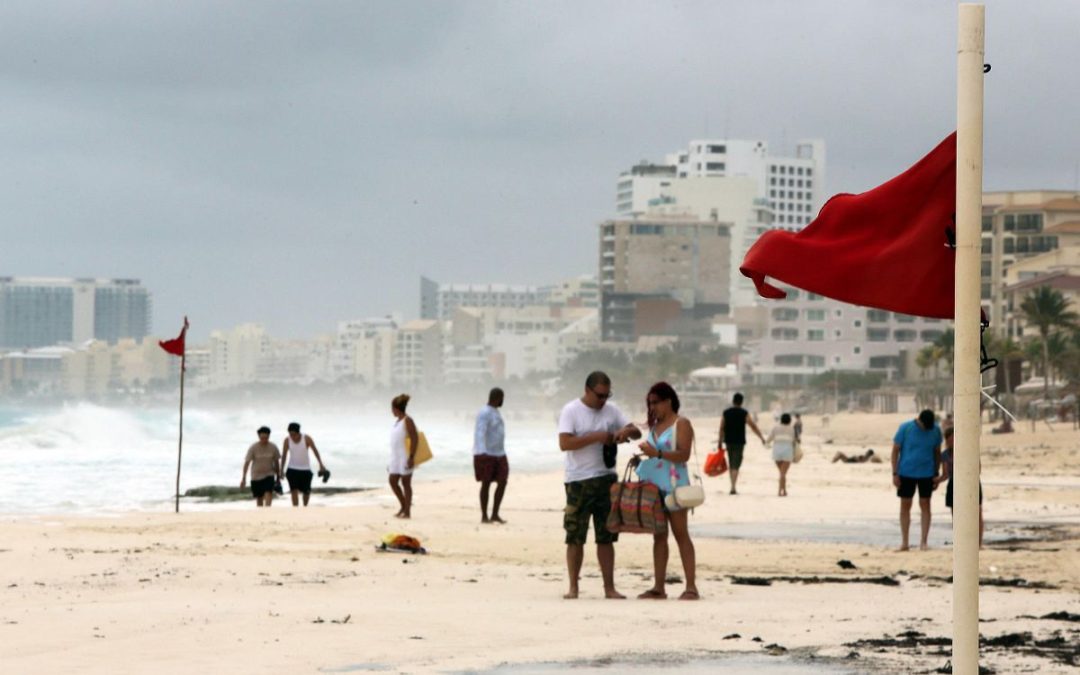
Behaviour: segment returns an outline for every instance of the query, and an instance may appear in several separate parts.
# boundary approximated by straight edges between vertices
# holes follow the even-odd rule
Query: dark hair
[[[665,382],[660,382],[653,385],[648,392],[646,399],[646,403],[648,422],[648,426],[651,427],[655,425],[656,419],[654,413],[647,404],[649,397],[654,396],[659,400],[664,401],[669,401],[673,412],[677,413],[680,408],[680,401],[676,392],[672,386]]]
[[[291,432],[295,431],[299,432],[301,428],[300,424],[296,422],[293,422],[288,425],[287,431]]]
[[[935,421],[935,415],[933,411],[934,410],[926,409],[919,413],[918,419],[923,428],[928,430],[933,428]]]
[[[500,388],[497,387],[490,390],[488,400],[489,404],[496,402],[496,401],[501,403],[504,399],[504,391]]]
[[[792,419],[790,414],[784,412],[781,416],[780,421],[782,425],[786,425],[790,424]]]
[[[951,438],[954,434],[954,429],[950,427],[943,432],[945,440],[946,439]]]
[[[263,434],[264,433],[269,434],[271,433],[271,429],[265,425],[261,427],[257,430],[258,435],[259,434]]]
[[[732,400],[734,405],[741,405],[743,402],[743,395],[740,393],[735,393]]]
[[[392,407],[403,413],[406,411],[406,408],[410,400],[410,396],[404,393],[395,397],[392,401]]]
[[[585,387],[591,390],[592,389],[599,385],[611,386],[611,381],[608,375],[601,371],[593,371],[588,375],[585,383]]]

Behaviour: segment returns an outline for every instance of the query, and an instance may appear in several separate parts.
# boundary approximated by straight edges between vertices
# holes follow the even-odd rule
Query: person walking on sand
[[[689,420],[678,415],[680,403],[677,393],[667,382],[659,382],[648,391],[646,402],[649,433],[646,440],[639,445],[643,459],[636,457],[638,478],[655,485],[664,497],[672,491],[672,473],[674,472],[677,486],[690,485],[687,463],[691,454],[695,433]],[[700,598],[696,585],[696,559],[694,546],[688,531],[688,511],[680,508],[670,509],[665,505],[668,521],[680,553],[686,586],[679,600],[696,600]],[[651,588],[638,595],[638,599],[663,599],[667,597],[665,583],[669,556],[668,531],[653,535],[654,582]]]
[[[288,434],[283,443],[282,464],[286,467],[285,474],[289,484],[291,500],[294,507],[299,506],[301,494],[304,507],[308,506],[311,492],[311,486],[313,475],[310,462],[309,451],[314,454],[319,466],[319,474],[322,475],[326,470],[319,453],[312,438],[300,432],[300,423],[293,422],[288,425]]]
[[[944,432],[945,449],[941,452],[942,473],[940,477],[935,480],[935,487],[947,479],[946,498],[946,505],[952,513],[953,507],[953,491],[954,459],[955,455],[954,446],[954,428],[948,428]],[[983,498],[981,480],[979,486],[979,547],[982,548],[984,539]]]
[[[481,483],[479,496],[482,515],[481,523],[505,523],[499,514],[508,479],[509,468],[504,446],[505,432],[504,422],[499,410],[504,403],[504,391],[499,388],[493,388],[489,393],[488,402],[476,417],[474,437],[473,460],[476,481]],[[490,519],[488,515],[488,506],[491,482],[497,483]]]
[[[611,508],[610,487],[617,480],[615,451],[617,444],[641,437],[641,433],[609,399],[611,395],[611,379],[604,372],[596,371],[587,376],[583,396],[566,404],[561,411],[558,424],[559,446],[564,455],[566,504],[563,520],[565,535],[569,590],[563,597],[571,600],[579,596],[579,582],[590,518],[593,524],[598,560],[602,574],[605,596],[609,599],[621,599],[625,597],[616,591],[614,583],[614,545],[619,536],[607,530],[606,521]]]
[[[900,551],[909,551],[909,533],[912,503],[916,488],[918,489],[921,521],[920,538],[920,550],[927,550],[931,519],[931,496],[939,470],[941,455],[942,434],[935,422],[934,412],[928,409],[921,411],[916,419],[907,421],[900,425],[894,437],[891,457],[893,484],[897,489],[897,496],[901,499],[900,514],[900,524],[902,539]]]
[[[730,494],[737,495],[737,481],[743,458],[743,454],[746,443],[746,427],[749,426],[761,441],[765,445],[765,439],[754,421],[742,406],[743,396],[740,392],[733,395],[733,406],[724,410],[719,429],[719,437],[728,454],[730,486]]]
[[[249,466],[251,470],[251,491],[258,507],[270,507],[275,489],[275,483],[281,479],[281,454],[277,446],[269,440],[271,432],[270,427],[262,426],[257,431],[259,440],[250,446],[245,458],[240,486],[242,490],[246,485]]]
[[[766,442],[772,444],[772,457],[779,471],[779,481],[778,496],[787,497],[787,488],[786,479],[787,473],[794,459],[794,446],[796,442],[796,431],[792,424],[791,414],[783,413],[780,418],[780,423],[771,430]]]
[[[391,406],[395,421],[390,437],[391,445],[391,454],[388,469],[390,486],[401,507],[394,517],[405,519],[411,518],[411,511],[413,492],[411,483],[415,453],[418,446],[418,433],[412,418],[406,415],[406,409],[411,397],[406,394],[401,394],[392,400]]]

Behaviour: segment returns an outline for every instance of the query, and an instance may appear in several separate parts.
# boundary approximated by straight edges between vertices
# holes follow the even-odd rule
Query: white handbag
[[[665,505],[669,509],[692,509],[703,504],[705,500],[705,493],[699,467],[692,476],[697,479],[697,483],[684,486],[677,486],[677,474],[673,461],[670,474],[672,491],[665,496]],[[677,427],[678,419],[677,417],[672,429],[672,437],[671,446],[673,451],[677,450]],[[696,452],[696,438],[692,445],[692,450],[696,467],[698,463]]]

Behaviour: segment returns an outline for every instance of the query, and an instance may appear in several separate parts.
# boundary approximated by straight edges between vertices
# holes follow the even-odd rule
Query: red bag
[[[709,454],[706,459],[704,466],[704,472],[709,476],[715,477],[724,474],[728,469],[728,465],[724,448],[721,446],[714,452]]]

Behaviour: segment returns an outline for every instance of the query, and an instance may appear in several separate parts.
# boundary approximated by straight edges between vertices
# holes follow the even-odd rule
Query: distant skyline
[[[0,8],[0,127],[1,276],[138,277],[153,294],[153,334],[171,336],[188,313],[194,340],[204,341],[210,330],[255,320],[283,339],[332,332],[338,320],[401,312],[417,316],[420,275],[446,282],[540,284],[596,271],[596,223],[613,215],[616,176],[641,159],[657,160],[696,137],[762,138],[783,154],[800,138],[823,138],[827,145],[827,193],[862,191],[898,173],[939,142],[955,125],[956,6],[936,0],[895,3],[746,1],[742,2],[372,2],[4,3]],[[991,0],[987,4],[986,189],[1078,189],[1080,88],[1074,85],[1080,2]]]

